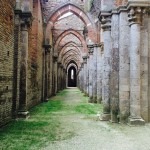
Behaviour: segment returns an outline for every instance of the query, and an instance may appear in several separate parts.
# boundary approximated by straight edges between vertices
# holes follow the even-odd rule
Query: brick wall
[[[115,3],[116,6],[119,6],[127,4],[128,0],[116,0]]]
[[[13,77],[13,58],[14,40],[14,14],[13,9],[14,5],[14,1],[10,0],[4,0],[6,1],[0,0],[0,125],[2,125],[9,121],[11,119],[12,107],[12,95]]]

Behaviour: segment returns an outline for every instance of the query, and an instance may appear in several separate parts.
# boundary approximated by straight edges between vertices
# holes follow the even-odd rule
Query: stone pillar
[[[119,106],[119,16],[117,12],[117,11],[114,10],[112,13],[111,26],[111,31],[112,43],[111,60],[111,69],[110,80],[111,80],[110,91],[111,95],[110,93],[111,115],[111,122],[115,122],[114,123],[118,122]]]
[[[150,38],[149,40],[148,35],[150,32],[148,32],[149,24],[149,15],[147,14],[143,14],[143,18],[142,23],[143,21],[142,25],[143,24],[141,28],[141,48],[142,46],[141,51],[141,88],[142,86],[141,91],[141,114],[142,118],[146,121],[144,122],[148,122],[149,113],[148,110],[149,110],[148,105],[150,104],[148,100],[149,98],[148,93],[149,95],[148,86],[148,78],[149,74],[148,70],[149,70],[148,62],[149,52],[148,45]]]
[[[58,62],[57,66],[58,64],[58,79],[57,83],[58,91],[61,90],[61,62]]]
[[[81,77],[80,81],[81,85],[81,90],[84,94],[84,64],[82,62],[81,67]]]
[[[43,102],[47,102],[49,97],[50,97],[51,93],[50,95],[50,83],[51,85],[50,80],[50,50],[51,46],[48,44],[43,44],[44,50],[44,67],[43,71],[44,75],[43,78],[44,76],[44,88],[43,86],[44,90],[43,88],[44,91]]]
[[[18,2],[16,2],[16,7],[14,11],[15,13],[14,31],[14,48],[13,65],[13,88],[12,105],[12,117],[15,118],[17,117],[18,106],[19,98],[19,77],[20,79],[19,75],[20,69],[19,65],[20,48],[19,46],[20,42],[20,33],[21,27],[20,29],[21,19],[21,13],[22,13],[20,5],[20,1]]]
[[[86,91],[87,87],[87,56],[83,56],[84,70],[84,92],[86,96],[87,94],[87,89]]]
[[[129,124],[134,125],[144,125],[145,121],[141,118],[141,108],[140,104],[141,98],[141,84],[140,65],[141,61],[140,60],[140,53],[141,47],[140,43],[141,39],[141,25],[142,13],[142,9],[139,7],[135,8],[131,8],[129,13],[130,31],[130,111]]]
[[[63,90],[64,89],[64,85],[62,85],[66,82],[63,81],[64,76],[63,71],[64,66],[61,64],[60,68],[61,66],[60,75],[60,90]]]
[[[81,68],[79,68],[78,75],[78,87],[81,91]]]
[[[55,55],[53,56],[54,68],[54,72],[53,76],[54,84],[54,96],[56,94],[58,90],[57,83],[58,79],[57,81],[58,77],[58,69],[57,58],[59,58]]]
[[[92,93],[93,97],[92,102],[97,103],[97,46],[99,45],[94,45],[93,57],[92,66],[92,71],[93,69],[92,73],[93,71],[92,76],[92,81],[93,79],[92,85],[93,83],[92,87],[92,91],[93,95]]]
[[[103,50],[103,46],[101,43],[101,45],[97,47],[97,102],[100,103],[101,103],[102,99],[102,58],[101,51]]]
[[[24,118],[28,117],[29,113],[27,110],[28,109],[27,106],[27,82],[28,66],[28,28],[29,26],[30,28],[32,15],[29,11],[28,13],[22,13],[22,17],[21,32],[21,52],[20,69],[20,87],[19,102],[19,106],[18,117]]]
[[[92,68],[93,66],[92,62],[93,64],[93,56],[94,46],[92,45],[88,45],[89,53],[89,86],[88,84],[89,88],[89,102],[92,102],[93,98],[93,89],[92,91],[93,87],[93,84],[92,86],[93,81],[93,77],[92,79],[93,75],[92,77],[93,72]]]
[[[45,80],[44,87],[44,101],[47,102],[48,100],[48,83],[49,85],[48,80],[48,75],[49,77],[48,70],[49,70],[48,65],[48,58],[49,60],[48,56],[49,58],[49,53],[47,49],[45,49],[45,56],[44,54],[45,58],[44,61],[45,59],[45,66],[44,64],[45,68],[45,78],[44,82]]]
[[[87,56],[87,75],[86,76],[87,80],[86,78],[87,84],[86,92],[88,97],[89,95],[89,56]]]
[[[112,49],[111,42],[111,17],[109,13],[101,13],[100,15],[100,19],[102,26],[101,26],[103,30],[104,47],[104,51],[103,68],[103,81],[102,86],[103,84],[102,93],[103,110],[103,113],[100,118],[100,120],[106,121],[110,120],[110,80],[111,64],[111,47]]]
[[[126,123],[128,119],[130,110],[129,106],[130,100],[129,102],[130,88],[129,69],[130,65],[129,56],[129,46],[130,38],[129,31],[128,15],[127,10],[124,10],[124,9],[120,11],[119,20],[119,122],[122,123]]]

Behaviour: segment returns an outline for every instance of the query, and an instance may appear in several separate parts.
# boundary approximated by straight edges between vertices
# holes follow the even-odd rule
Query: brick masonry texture
[[[6,1],[1,0],[0,3],[0,125],[5,123],[9,121],[11,119],[12,103],[12,95],[13,77],[13,69],[12,71],[13,65],[13,58],[14,40],[14,22],[13,24],[14,16],[13,8],[14,4],[14,1],[10,0],[4,0]]]

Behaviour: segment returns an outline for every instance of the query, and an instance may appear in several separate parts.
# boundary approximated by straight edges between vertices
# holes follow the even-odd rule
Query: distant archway
[[[76,68],[73,66],[71,66],[68,70],[68,87],[76,87],[77,85],[77,81],[76,72]]]

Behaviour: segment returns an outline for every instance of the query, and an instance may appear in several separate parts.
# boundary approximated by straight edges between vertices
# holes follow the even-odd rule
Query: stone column
[[[102,99],[102,59],[101,52],[103,48],[102,43],[101,45],[97,47],[97,102],[100,103],[101,103]]]
[[[44,50],[44,70],[43,68],[44,72],[43,71],[44,75],[43,78],[44,76],[44,95],[43,102],[47,102],[49,97],[50,97],[50,83],[51,85],[50,80],[50,59],[49,61],[50,57],[50,50],[51,46],[48,44],[43,44]]]
[[[149,60],[149,52],[150,52],[148,48],[148,45],[150,38],[148,38],[148,35],[150,32],[148,31],[149,25],[150,27],[149,22],[150,24],[149,20],[150,18],[148,14],[143,14],[143,17],[141,31],[141,48],[142,46],[141,51],[141,88],[142,86],[141,91],[141,114],[142,118],[146,121],[144,122],[148,122],[149,112],[148,113],[149,109],[148,107],[149,105],[150,104],[148,100],[149,99],[148,82],[149,84],[148,77],[150,75],[148,71],[149,71],[149,64],[148,66]]]
[[[111,17],[109,13],[101,13],[100,15],[100,19],[102,26],[101,26],[103,30],[104,47],[104,51],[103,68],[103,84],[102,82],[103,86],[102,93],[103,94],[102,98],[103,106],[103,113],[100,118],[100,120],[106,121],[110,120],[110,80],[111,64],[111,48],[112,50],[111,41]]]
[[[130,96],[129,98],[130,88],[129,69],[130,65],[129,56],[129,46],[130,38],[129,31],[128,15],[127,10],[124,10],[124,9],[120,11],[119,20],[119,122],[122,123],[126,123],[128,120],[130,110],[129,106],[130,100],[129,102]]]
[[[63,78],[62,82],[63,88],[64,90],[66,88],[66,84],[67,80],[66,81],[67,76],[65,67],[63,67]]]
[[[61,62],[58,62],[57,66],[58,64],[58,79],[57,83],[58,91],[61,90]]]
[[[87,94],[87,90],[86,92],[87,86],[87,56],[83,56],[84,70],[84,92],[86,96]]]
[[[89,53],[89,86],[88,84],[89,88],[89,102],[92,102],[93,100],[93,87],[92,82],[93,84],[93,77],[92,79],[93,75],[92,77],[93,72],[92,68],[93,66],[92,62],[93,64],[93,56],[94,46],[92,45],[88,45]]]
[[[114,123],[118,122],[119,106],[119,16],[117,11],[115,9],[112,13],[111,26],[111,31],[112,43],[111,60],[111,71],[110,78],[111,82],[110,88],[111,96],[110,94],[111,114],[111,122],[115,122]]]
[[[63,71],[64,66],[61,64],[60,68],[61,66],[60,79],[60,90],[63,90],[64,88],[63,84],[65,83],[63,80],[64,76]]]
[[[27,82],[28,66],[28,28],[29,26],[30,28],[32,15],[29,11],[28,13],[22,13],[22,17],[21,32],[21,52],[20,69],[20,87],[19,102],[19,106],[18,117],[24,118],[28,117],[29,113],[27,110],[28,109],[27,106]]]
[[[87,84],[86,92],[88,97],[89,95],[89,56],[87,56],[87,75],[86,76],[87,80],[86,78]]]
[[[53,56],[54,68],[54,72],[53,76],[54,84],[54,96],[56,94],[58,90],[57,83],[58,79],[57,81],[58,75],[58,69],[57,58],[59,58],[55,55]]]
[[[45,58],[44,61],[45,59],[45,66],[44,64],[45,68],[45,78],[44,82],[45,80],[44,87],[44,101],[47,102],[48,100],[48,83],[49,85],[48,80],[48,75],[49,77],[48,69],[49,71],[48,64],[48,58],[49,60],[48,56],[49,58],[49,53],[47,49],[45,49],[45,56],[44,54]]]
[[[15,118],[17,117],[18,106],[19,100],[19,77],[20,79],[19,75],[20,69],[19,65],[20,48],[19,43],[20,45],[20,34],[21,26],[20,28],[21,20],[21,13],[22,13],[20,5],[20,1],[18,2],[16,2],[16,6],[14,12],[15,12],[14,29],[14,49],[13,53],[14,51],[13,62],[13,88],[12,105],[12,117]]]
[[[94,47],[93,55],[92,68],[93,72],[92,70],[93,74],[92,72],[92,77],[93,83],[92,81],[93,86],[92,84],[93,89],[92,87],[92,91],[93,95],[92,93],[93,97],[92,102],[97,103],[97,46],[99,45],[93,45]]]
[[[81,85],[81,90],[84,94],[84,64],[82,62],[81,67],[81,77],[80,81]]]
[[[140,104],[141,96],[141,84],[140,65],[141,61],[140,60],[140,53],[141,47],[140,43],[141,39],[141,25],[142,13],[142,9],[139,7],[135,8],[131,8],[129,13],[130,31],[130,111],[129,124],[134,125],[144,125],[145,121],[141,118],[141,108]]]
[[[78,75],[78,87],[81,91],[81,81],[80,83],[81,79],[81,68],[79,68]]]

